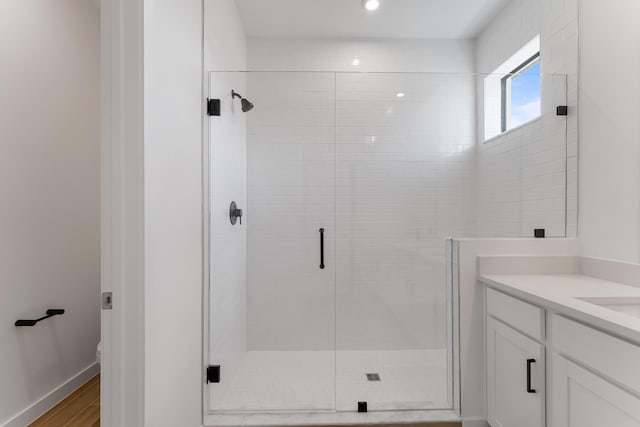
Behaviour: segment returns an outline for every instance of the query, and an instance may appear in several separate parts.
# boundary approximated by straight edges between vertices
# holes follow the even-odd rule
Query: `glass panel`
[[[477,178],[475,185],[477,215],[476,226],[477,237],[534,237],[534,229],[545,229],[545,237],[566,237],[567,183],[574,197],[577,188],[575,178],[570,180],[567,174],[567,117],[557,115],[557,106],[567,105],[567,94],[566,75],[541,75],[540,80],[541,90],[541,117],[477,145]],[[501,80],[505,75],[478,75],[478,83]],[[484,84],[484,96],[491,96],[489,86]],[[485,115],[495,114],[496,111],[485,111]]]
[[[337,410],[352,411],[358,401],[368,401],[368,410],[431,409],[451,407],[447,329],[447,290],[445,276],[445,236],[472,236],[474,232],[473,198],[475,127],[475,81],[472,75],[406,74],[377,73],[373,74],[339,74],[337,78],[337,279]],[[371,381],[366,375],[379,374],[379,381]]]
[[[210,388],[210,408],[217,411],[333,410],[335,406],[335,261],[335,79],[333,73],[211,73],[211,98],[221,98],[222,115],[210,119],[212,228],[211,233],[211,364],[222,365],[222,381]],[[241,225],[232,226],[229,221],[229,202],[235,199],[245,211]],[[233,88],[256,106],[248,113],[241,113],[241,99],[230,99]],[[320,268],[320,228],[324,229],[324,252],[325,268]]]

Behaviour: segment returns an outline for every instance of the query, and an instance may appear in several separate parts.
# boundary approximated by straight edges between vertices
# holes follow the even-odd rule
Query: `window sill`
[[[486,144],[508,135],[525,127],[531,124],[542,120],[542,116],[540,116],[520,125],[516,127],[510,129],[506,131],[483,141],[483,144]]]

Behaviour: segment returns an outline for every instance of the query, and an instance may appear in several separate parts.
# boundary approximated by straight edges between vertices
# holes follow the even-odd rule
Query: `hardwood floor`
[[[28,426],[30,427],[96,427],[100,425],[100,375],[98,374],[61,402]]]

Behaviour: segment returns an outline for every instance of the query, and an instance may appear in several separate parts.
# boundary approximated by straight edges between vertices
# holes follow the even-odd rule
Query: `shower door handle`
[[[320,236],[320,264],[319,268],[322,269],[326,268],[325,267],[324,260],[324,228],[320,228],[319,230]]]

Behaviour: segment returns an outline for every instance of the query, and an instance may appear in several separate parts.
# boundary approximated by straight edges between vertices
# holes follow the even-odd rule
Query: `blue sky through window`
[[[535,119],[541,115],[541,95],[540,62],[538,61],[522,72],[511,79],[511,120],[510,127],[513,128]]]

